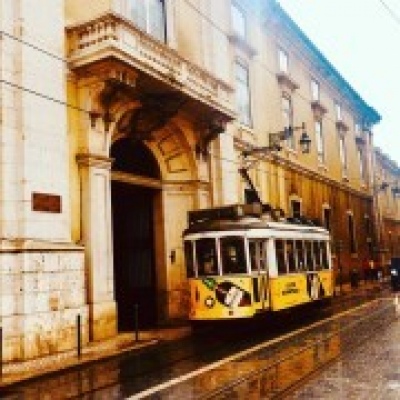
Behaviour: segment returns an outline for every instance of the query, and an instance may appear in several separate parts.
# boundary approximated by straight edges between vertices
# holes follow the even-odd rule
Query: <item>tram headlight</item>
[[[398,274],[398,273],[397,269],[391,269],[391,271],[390,271],[392,276],[397,276]]]
[[[206,307],[210,308],[214,307],[215,303],[215,299],[210,296],[209,296],[205,299],[204,303]]]

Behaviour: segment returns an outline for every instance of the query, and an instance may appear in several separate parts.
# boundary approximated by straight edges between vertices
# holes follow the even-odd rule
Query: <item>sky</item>
[[[280,4],[308,37],[361,97],[381,115],[382,121],[373,128],[375,146],[379,148],[400,166],[400,0],[277,0]]]

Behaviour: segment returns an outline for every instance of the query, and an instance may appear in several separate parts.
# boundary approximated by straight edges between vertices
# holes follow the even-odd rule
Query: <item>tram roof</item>
[[[262,208],[251,205],[234,205],[223,207],[213,208],[194,211],[189,211],[189,227],[183,233],[184,237],[190,234],[230,231],[228,232],[239,231],[244,231],[268,229],[269,230],[318,233],[328,235],[330,234],[326,229],[312,224],[310,220],[303,219],[303,223],[296,223],[298,220],[286,220],[276,221],[271,218],[271,213],[263,214]]]

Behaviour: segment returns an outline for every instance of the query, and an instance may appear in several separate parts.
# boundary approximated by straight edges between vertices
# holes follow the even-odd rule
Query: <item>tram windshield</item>
[[[224,237],[220,239],[221,256],[222,264],[222,270],[223,274],[247,273],[245,253],[245,245],[244,238],[239,236],[233,236],[231,237]]]
[[[188,278],[193,278],[195,275],[194,265],[193,254],[193,245],[192,241],[185,241],[184,244],[184,250],[186,263],[187,277]]]
[[[218,275],[218,260],[217,255],[216,242],[215,238],[204,238],[196,240],[195,251],[199,276],[204,275]]]

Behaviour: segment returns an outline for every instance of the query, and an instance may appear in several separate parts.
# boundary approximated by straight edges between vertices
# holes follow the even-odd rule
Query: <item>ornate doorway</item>
[[[118,315],[118,331],[132,330],[135,325],[135,306],[138,305],[138,322],[140,328],[154,326],[157,321],[157,280],[155,264],[155,230],[154,223],[155,201],[161,190],[142,184],[138,184],[134,177],[139,177],[142,183],[147,178],[160,181],[160,172],[157,161],[151,152],[142,142],[124,138],[114,143],[111,149],[111,156],[114,160],[112,171],[122,177],[117,180],[113,178],[111,185],[112,199],[114,271],[114,281]]]

